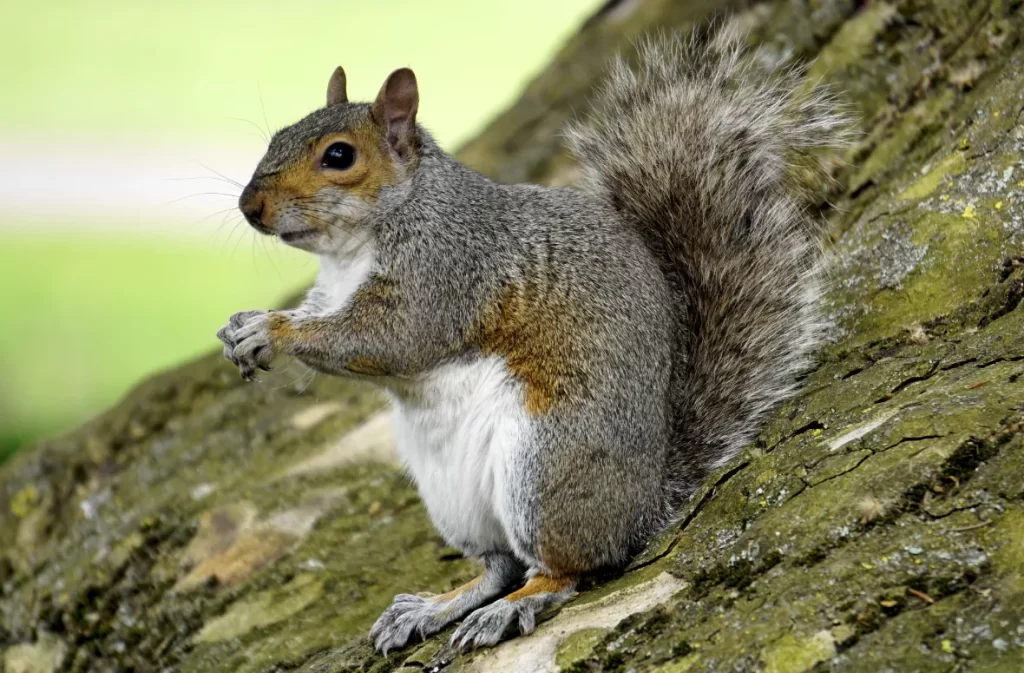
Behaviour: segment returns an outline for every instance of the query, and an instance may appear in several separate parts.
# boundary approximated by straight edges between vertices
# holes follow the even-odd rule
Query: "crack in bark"
[[[1014,124],[1010,126],[1006,133],[1002,134],[1003,137],[989,148],[980,152],[969,154],[967,158],[972,161],[978,159],[984,159],[988,158],[995,152],[1002,149],[1006,143],[1007,138],[1010,136],[1012,131],[1020,125],[1022,113],[1024,113],[1024,106],[1017,111]]]
[[[943,434],[938,434],[934,435],[910,436],[904,437],[891,445],[878,449],[867,448],[872,452],[872,456],[882,452],[887,451],[900,445],[905,443],[933,439],[940,439],[948,435]]]
[[[912,384],[928,380],[933,377],[938,370],[941,360],[936,360],[932,365],[928,372],[923,375],[910,377],[901,382],[886,395],[875,403],[887,401],[907,388]]]
[[[816,430],[823,430],[828,428],[818,420],[814,420],[781,438],[769,446],[764,448],[764,453],[769,453],[773,451],[782,444],[806,433]]]
[[[1008,362],[1015,362],[1024,361],[1024,355],[1020,356],[998,358],[979,364],[977,368],[982,369],[1001,363]]]
[[[933,514],[926,509],[928,502],[922,503],[921,514],[930,522],[935,522],[943,520],[954,514],[972,510],[978,507],[981,503],[977,502],[967,505],[960,506],[952,508],[948,511],[942,514]],[[939,494],[939,500],[946,495],[944,494]],[[931,491],[925,496],[930,495]]]
[[[1011,285],[1007,291],[1007,295],[1002,305],[981,319],[978,324],[978,328],[983,328],[1016,310],[1024,298],[1024,278],[1017,278]]]
[[[801,477],[807,488],[814,488],[849,473],[858,468],[866,461],[870,458],[875,455],[872,451],[848,469],[825,478],[812,484],[807,478]]]
[[[807,477],[801,477],[801,481],[805,484],[807,488],[815,488],[820,485],[850,473],[857,469],[866,461],[875,456],[905,443],[943,438],[948,435],[939,435],[908,436],[902,438],[896,442],[881,448],[876,449],[868,447],[864,447],[858,450],[868,450],[869,454],[865,456],[855,464],[849,468],[814,483],[809,482]],[[805,489],[801,489],[796,492],[785,502],[789,502]],[[821,463],[821,460],[809,466],[814,468]],[[848,454],[851,452],[844,452],[836,455]]]
[[[957,361],[945,366],[941,366],[942,359],[936,360],[925,374],[918,376],[913,376],[903,380],[889,392],[884,395],[875,401],[875,405],[889,401],[898,394],[913,384],[926,381],[932,378],[939,372],[944,372],[949,371],[977,362],[977,357],[972,357],[964,360]],[[1000,359],[1013,361],[1024,359],[1024,355],[1018,358],[1011,357]],[[987,364],[978,367],[990,366]]]
[[[643,562],[632,566],[626,572],[631,573],[649,566],[666,557],[675,549],[683,533],[690,524],[707,505],[720,488],[734,476],[750,465],[750,461],[745,461],[739,465],[725,472],[701,498],[691,511],[677,524],[678,529],[664,551]]]
[[[959,361],[940,367],[940,371],[948,371],[973,363],[977,361],[977,357],[972,357],[967,359]]]

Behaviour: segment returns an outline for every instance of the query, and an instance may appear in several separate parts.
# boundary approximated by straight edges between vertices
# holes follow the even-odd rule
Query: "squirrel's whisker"
[[[269,146],[270,142],[270,137],[264,129],[254,122],[245,118],[233,117],[228,117],[228,119],[245,123],[251,125],[259,134],[259,138],[263,141],[265,145]]]
[[[292,206],[298,211],[304,213],[305,216],[326,226],[335,228],[353,237],[359,242],[361,246],[368,244],[369,240],[362,233],[351,227],[321,218],[313,214],[315,212],[320,212],[298,206]]]
[[[196,193],[183,196],[164,203],[164,206],[172,205],[185,200],[205,196],[214,196],[231,198],[237,200],[238,195],[225,193],[213,192],[205,192],[201,193]],[[234,209],[236,206],[232,206]]]
[[[201,167],[226,181],[244,191],[244,185],[205,165],[200,162],[193,162]]]
[[[167,181],[190,181],[203,180],[224,182],[233,186],[242,187],[237,182],[218,176],[187,176],[185,177],[168,177],[163,179]]]
[[[268,145],[273,134],[270,128],[269,123],[267,118],[266,109],[263,98],[262,94],[261,87],[257,80],[257,89],[262,111],[264,122],[266,128],[267,142]]]
[[[230,216],[232,211],[237,210],[234,208],[227,208],[207,215],[197,220],[192,223],[193,226],[199,226],[211,219],[218,216],[223,216],[217,226],[213,233],[218,233],[223,227],[227,221],[228,216]]]

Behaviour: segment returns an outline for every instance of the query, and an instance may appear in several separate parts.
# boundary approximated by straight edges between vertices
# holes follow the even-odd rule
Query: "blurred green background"
[[[454,149],[514,97],[596,5],[595,0],[403,0],[183,1],[179,2],[56,0],[46,3],[7,3],[0,22],[0,80],[4,84],[0,121],[0,459],[33,439],[64,430],[114,402],[128,387],[147,374],[216,348],[215,331],[235,310],[271,306],[306,283],[315,272],[315,260],[255,235],[233,211],[238,188],[223,178],[244,183],[265,147],[264,135],[321,105],[328,76],[338,63],[347,69],[351,99],[371,99],[391,69],[408,65],[416,71],[421,87],[420,119],[448,149]]]

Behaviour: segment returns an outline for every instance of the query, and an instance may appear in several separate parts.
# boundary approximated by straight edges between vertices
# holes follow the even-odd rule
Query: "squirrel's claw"
[[[243,379],[249,381],[257,381],[255,374],[257,370],[270,371],[270,364],[274,356],[270,335],[267,328],[266,311],[243,311],[232,315],[228,323],[217,332],[217,336],[225,345],[223,351],[223,356],[238,368]]]
[[[438,620],[437,628],[431,628],[430,623],[443,606],[439,606],[430,599],[407,594],[400,594],[394,598],[392,605],[381,615],[372,627],[369,634],[375,648],[386,656],[388,651],[403,648],[417,637],[421,639],[443,628],[446,620]]]
[[[492,647],[509,636],[512,631],[522,635],[528,635],[534,631],[536,624],[536,615],[544,608],[544,603],[531,600],[514,602],[507,599],[500,599],[471,613],[456,630],[450,640],[451,646],[463,652],[482,647]]]

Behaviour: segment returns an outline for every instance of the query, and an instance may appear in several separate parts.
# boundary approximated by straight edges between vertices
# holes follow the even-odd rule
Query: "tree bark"
[[[5,673],[72,671],[546,671],[923,671],[1020,671],[1024,665],[1024,166],[1024,25],[1020,0],[777,0],[766,2],[625,0],[610,2],[575,35],[515,104],[459,152],[464,161],[501,180],[570,184],[576,176],[557,135],[563,123],[582,109],[608,58],[619,51],[632,58],[631,41],[649,29],[688,30],[720,9],[772,58],[816,59],[809,76],[831,83],[856,113],[862,133],[840,169],[829,215],[832,264],[827,304],[834,331],[801,395],[780,409],[746,453],[710,479],[679,520],[621,575],[595,582],[530,636],[469,656],[455,656],[445,645],[447,633],[385,658],[374,654],[365,635],[395,592],[445,591],[473,577],[473,564],[444,547],[391,453],[381,398],[367,388],[289,367],[248,385],[216,354],[160,375],[136,388],[114,409],[67,435],[25,450],[0,469],[0,665]]]

